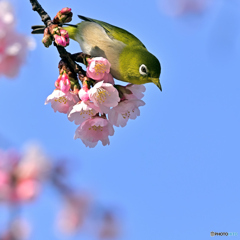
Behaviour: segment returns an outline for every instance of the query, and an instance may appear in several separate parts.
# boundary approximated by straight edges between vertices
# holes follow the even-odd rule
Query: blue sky
[[[83,15],[105,21],[128,30],[138,37],[160,61],[162,66],[161,80],[163,92],[152,84],[147,84],[144,100],[147,104],[141,109],[141,116],[123,128],[115,128],[115,135],[110,138],[111,146],[104,147],[100,144],[94,149],[86,148],[81,141],[73,139],[76,125],[68,121],[65,115],[53,112],[50,106],[44,106],[45,99],[53,91],[54,83],[58,76],[58,55],[54,46],[47,49],[42,46],[40,36],[34,36],[37,43],[36,49],[29,53],[27,62],[15,80],[0,79],[0,100],[1,118],[0,133],[16,147],[21,149],[22,144],[36,138],[52,156],[73,159],[69,164],[74,164],[73,181],[77,187],[91,189],[103,203],[120,207],[122,211],[124,233],[120,239],[129,240],[161,239],[168,240],[176,239],[193,240],[211,239],[210,232],[238,232],[238,236],[232,238],[240,240],[240,201],[239,186],[240,152],[239,148],[240,128],[240,74],[239,70],[240,58],[240,5],[237,0],[230,1],[218,0],[203,14],[189,15],[178,18],[172,18],[161,11],[157,0],[87,1],[65,0],[53,1],[41,0],[40,2],[47,12],[53,17],[57,11],[66,6],[71,7],[74,14],[73,23],[78,22],[77,14]],[[34,240],[44,239],[45,232],[54,239],[58,238],[49,226],[55,205],[55,198],[50,191],[50,196],[41,197],[38,203],[39,209],[31,208],[30,212],[26,206],[25,214],[39,227],[33,235]],[[30,35],[30,25],[41,24],[39,16],[31,10],[29,1],[12,0],[15,6],[18,19],[17,31]],[[69,52],[80,52],[79,45],[71,42],[68,48]],[[46,218],[48,212],[50,217]]]

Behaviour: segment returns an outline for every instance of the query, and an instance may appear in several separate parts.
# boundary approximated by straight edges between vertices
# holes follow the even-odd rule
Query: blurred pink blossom
[[[33,43],[33,40],[31,40],[25,36],[18,33],[14,30],[15,19],[12,8],[9,2],[5,1],[1,1],[0,4],[0,76],[4,75],[11,78],[15,77],[18,73],[22,65],[25,61],[27,53]]]
[[[212,1],[213,0],[159,0],[160,6],[163,11],[167,14],[171,16],[180,16],[192,13],[198,14],[204,12]]]
[[[3,29],[6,29],[10,30],[14,28],[15,24],[15,19],[13,9],[11,5],[8,1],[0,1],[0,34],[1,36],[1,32],[5,30]]]
[[[110,212],[106,212],[104,215],[102,220],[99,226],[98,233],[98,237],[101,239],[113,239],[119,236],[120,234],[120,227],[118,222],[117,221],[115,216]]]
[[[80,195],[69,195],[66,202],[65,201],[65,205],[62,209],[59,214],[57,223],[59,228],[63,233],[70,234],[74,233],[83,227],[84,223],[86,220],[90,205],[90,200],[89,196],[82,194]]]
[[[40,185],[39,181],[37,181],[33,179],[25,179],[27,180],[20,181],[16,186],[16,196],[17,200],[23,201],[27,201],[32,200],[39,195]]]
[[[19,163],[16,167],[15,174],[17,175],[18,179],[25,179],[34,178],[40,180],[44,179],[49,174],[51,167],[50,161],[49,157],[45,154],[40,146],[36,144],[31,144],[27,146],[24,152],[20,162]]]
[[[96,146],[99,140],[102,142],[103,146],[108,145],[110,144],[108,136],[113,136],[114,132],[113,126],[112,125],[107,119],[100,117],[95,117],[88,119],[79,126],[76,130],[75,134],[74,139],[80,138],[84,144],[88,147],[92,148]]]

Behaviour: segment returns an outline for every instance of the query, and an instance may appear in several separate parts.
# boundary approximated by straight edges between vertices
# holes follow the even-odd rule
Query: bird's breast
[[[98,24],[97,23],[82,21],[78,26],[79,30],[76,39],[78,41],[83,52],[92,56],[93,57],[103,57],[107,59],[111,64],[111,74],[112,74],[114,78],[121,80],[122,77],[119,68],[119,57],[126,45],[122,42],[115,39],[109,37],[105,30]]]

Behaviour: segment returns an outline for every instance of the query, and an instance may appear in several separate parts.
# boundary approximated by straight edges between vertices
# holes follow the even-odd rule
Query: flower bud
[[[70,80],[67,78],[63,79],[63,77],[59,82],[59,87],[62,92],[67,93],[70,89],[71,83],[70,85]]]
[[[60,33],[62,37],[63,36],[67,38],[69,38],[69,36],[68,32],[64,29],[60,29]]]
[[[44,45],[44,46],[48,48],[52,43],[52,38],[50,34],[49,35],[45,35],[42,40],[42,42]]]
[[[54,35],[55,43],[59,46],[66,47],[67,43],[65,38],[56,34]]]
[[[68,14],[70,15],[63,15],[59,16],[59,22],[62,23],[67,23],[72,21],[72,13]]]
[[[44,46],[48,48],[52,43],[52,38],[48,28],[45,28],[44,31],[44,35],[42,41],[42,42],[44,45]]]
[[[66,7],[64,8],[60,11],[62,13],[60,14],[65,14],[65,15],[70,13],[71,12],[71,8]]]

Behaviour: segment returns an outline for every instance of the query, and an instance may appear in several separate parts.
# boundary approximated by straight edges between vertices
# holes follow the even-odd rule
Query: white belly
[[[121,79],[121,75],[119,71],[119,58],[120,54],[125,46],[127,46],[125,44],[115,39],[111,39],[100,25],[96,23],[83,21],[85,22],[81,22],[78,26],[79,30],[79,34],[76,36],[76,40],[78,41],[83,52],[92,56],[93,57],[103,57],[108,59],[108,60],[111,64],[111,73],[115,79]]]

